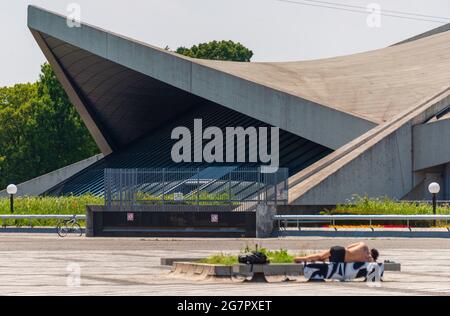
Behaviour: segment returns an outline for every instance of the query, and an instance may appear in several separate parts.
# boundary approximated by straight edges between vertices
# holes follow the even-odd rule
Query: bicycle
[[[57,232],[60,237],[66,237],[69,233],[73,233],[76,236],[81,237],[82,235],[82,229],[77,220],[76,216],[74,215],[71,219],[65,220],[57,225]]]

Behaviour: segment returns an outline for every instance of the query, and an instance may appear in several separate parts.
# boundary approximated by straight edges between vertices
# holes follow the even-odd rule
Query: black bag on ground
[[[238,256],[238,262],[242,264],[265,264],[269,263],[269,261],[267,257],[264,253],[256,251],[251,253],[242,254]]]

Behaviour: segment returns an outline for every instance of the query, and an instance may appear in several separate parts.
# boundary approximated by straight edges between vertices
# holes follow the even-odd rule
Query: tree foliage
[[[206,43],[202,43],[198,45],[195,45],[190,48],[180,47],[175,51],[179,54],[194,58],[206,59],[215,60],[236,61],[241,62],[250,62],[253,55],[253,52],[244,46],[240,43],[236,43],[230,40],[228,41],[213,41]]]
[[[41,68],[41,73],[38,81],[34,83],[18,84],[12,87],[0,88],[0,191],[9,183],[19,183],[89,157],[97,153],[98,149],[55,75],[49,64],[44,64]]]

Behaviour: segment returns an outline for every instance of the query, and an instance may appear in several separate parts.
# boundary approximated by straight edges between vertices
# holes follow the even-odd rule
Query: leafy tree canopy
[[[41,73],[38,81],[34,83],[20,84],[10,87],[0,88],[0,190],[10,183],[19,183],[68,165],[86,158],[98,153],[98,149],[75,109],[71,104],[64,90],[57,79],[50,65],[45,63],[41,68]]]
[[[240,43],[236,43],[230,40],[228,41],[213,41],[206,43],[202,43],[198,45],[195,45],[190,48],[183,47],[179,47],[175,52],[189,57],[202,59],[219,60],[231,61],[246,62],[250,62],[253,55],[253,52],[244,46]]]

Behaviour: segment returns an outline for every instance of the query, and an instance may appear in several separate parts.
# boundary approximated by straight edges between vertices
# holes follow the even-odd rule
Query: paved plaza
[[[161,239],[133,238],[117,239],[59,238],[54,234],[22,234],[0,233],[0,295],[203,295],[223,296],[230,295],[248,295],[252,296],[275,295],[450,295],[450,241],[446,239],[384,239],[294,237],[261,240],[249,239]],[[376,288],[363,282],[341,282],[307,283],[300,279],[298,281],[263,284],[259,283],[241,283],[234,281],[199,281],[185,280],[171,276],[169,267],[160,266],[160,257],[192,257],[205,256],[219,252],[232,253],[238,252],[247,245],[254,245],[256,241],[262,246],[272,249],[286,248],[293,252],[308,250],[321,250],[337,244],[345,245],[358,241],[363,241],[380,250],[382,260],[388,259],[402,263],[402,273],[387,272],[384,282]],[[78,271],[81,277],[76,279]]]

